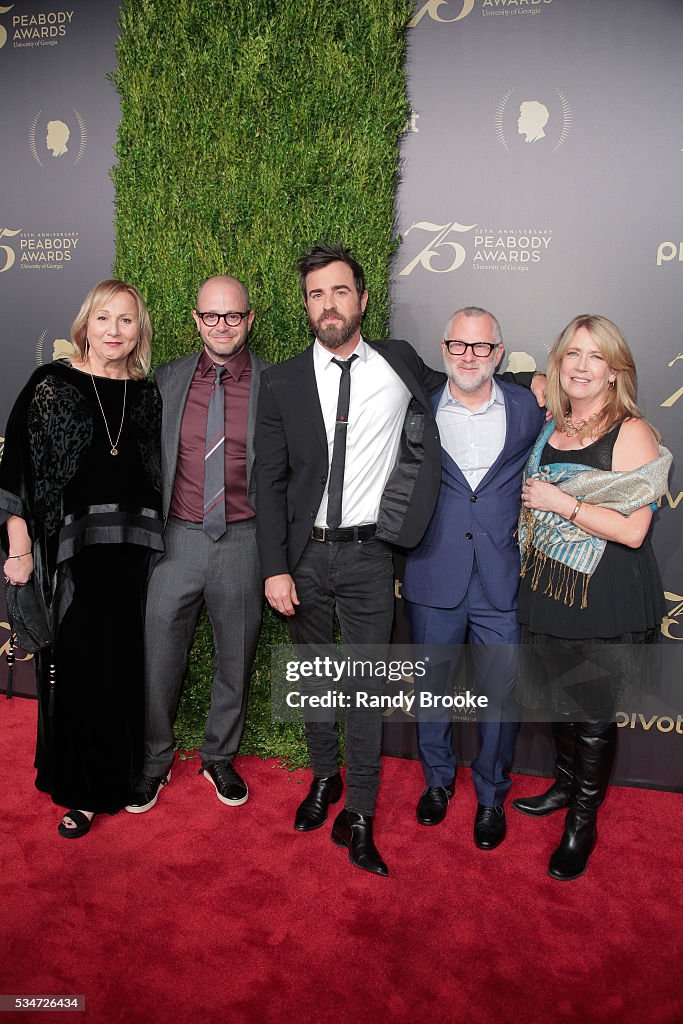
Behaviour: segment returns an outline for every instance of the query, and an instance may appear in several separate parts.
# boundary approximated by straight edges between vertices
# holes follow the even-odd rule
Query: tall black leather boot
[[[512,802],[512,806],[517,810],[529,816],[540,817],[569,806],[574,773],[575,736],[573,722],[553,722],[552,727],[556,751],[556,779],[547,791],[535,797],[519,798]]]
[[[597,812],[606,794],[616,753],[617,723],[575,723],[575,737],[574,780],[563,834],[559,847],[551,856],[548,872],[553,878],[564,881],[572,880],[581,876],[587,868],[588,860],[597,840]]]

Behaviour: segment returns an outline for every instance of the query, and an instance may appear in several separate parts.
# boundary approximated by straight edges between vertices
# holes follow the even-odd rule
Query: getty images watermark
[[[674,645],[619,645],[579,641],[562,645],[469,644],[461,645],[284,645],[272,647],[271,672],[272,717],[279,722],[344,720],[349,714],[362,714],[392,721],[532,722],[614,720],[632,713],[643,717],[680,715],[683,710],[683,652]]]
[[[415,684],[426,679],[429,667],[429,656],[422,660],[395,660],[347,657],[343,658],[317,655],[309,659],[291,659],[285,663],[285,679],[288,684],[315,681],[315,687],[309,690],[299,687],[286,690],[285,703],[291,709],[387,710],[396,709],[411,714],[416,705],[422,709],[437,709],[460,710],[488,707],[488,697],[467,690],[464,694],[441,694],[432,692],[429,688],[421,688],[416,693]],[[375,684],[382,681],[388,683],[410,683],[414,685],[389,692],[379,692],[376,686],[372,689],[362,689],[362,683],[365,679]]]
[[[410,645],[342,645],[338,646],[298,645],[272,648],[272,699],[274,720],[283,721],[316,721],[343,720],[348,713],[359,713],[411,721],[450,718],[457,714],[468,718],[482,714],[489,706],[490,696],[473,685],[450,685],[453,663],[452,652],[446,648],[446,660],[441,656],[435,658],[433,651]]]

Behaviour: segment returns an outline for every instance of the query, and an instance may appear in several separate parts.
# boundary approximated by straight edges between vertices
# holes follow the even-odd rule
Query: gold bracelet
[[[571,514],[568,519],[569,522],[573,522],[575,520],[578,513],[583,503],[583,501],[579,499],[576,504]]]
[[[32,552],[30,551],[25,553],[17,555],[10,555],[9,554],[8,559],[15,558],[20,558],[32,554]]]

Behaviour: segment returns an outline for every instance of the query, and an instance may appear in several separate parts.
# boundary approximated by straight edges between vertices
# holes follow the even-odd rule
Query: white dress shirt
[[[436,418],[442,446],[459,467],[473,491],[484,477],[499,455],[504,445],[506,433],[506,417],[504,397],[496,381],[492,378],[492,390],[490,399],[473,412],[451,396],[448,381],[439,401]]]
[[[382,493],[396,460],[404,420],[411,396],[409,390],[384,358],[361,338],[353,354],[358,356],[351,365],[350,402],[347,432],[341,528],[376,522]],[[331,361],[336,356],[316,340],[314,346],[314,370],[328,443],[328,465],[331,467],[341,369]],[[326,526],[329,476],[316,520],[316,526]]]

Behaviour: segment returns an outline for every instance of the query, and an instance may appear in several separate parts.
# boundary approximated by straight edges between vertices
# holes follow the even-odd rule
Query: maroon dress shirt
[[[177,465],[170,510],[172,516],[192,522],[201,522],[203,518],[205,437],[207,414],[210,395],[215,379],[214,364],[207,352],[203,351],[191,382],[183,414],[180,433]],[[255,514],[247,500],[246,440],[251,377],[251,362],[249,352],[245,346],[233,359],[226,362],[222,382],[225,394],[225,439],[226,519],[228,523],[251,519]]]

